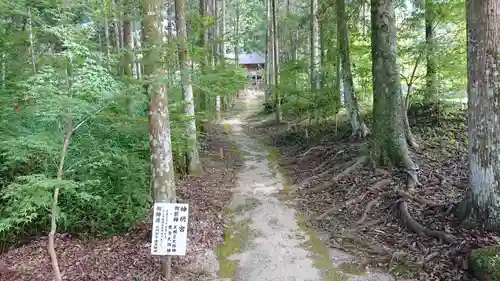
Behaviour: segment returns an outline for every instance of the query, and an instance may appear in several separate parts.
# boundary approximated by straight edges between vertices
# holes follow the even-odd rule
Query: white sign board
[[[187,234],[189,204],[169,203],[155,203],[153,211],[152,239],[151,250],[151,255],[165,255],[182,256],[186,254],[187,242]]]

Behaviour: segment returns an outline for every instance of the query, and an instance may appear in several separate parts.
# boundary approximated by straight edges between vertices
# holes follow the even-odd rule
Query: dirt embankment
[[[420,168],[418,175],[420,185],[413,188],[406,188],[407,174],[402,171],[377,168],[367,164],[363,155],[368,155],[366,140],[355,140],[350,137],[349,128],[344,125],[337,127],[333,124],[313,126],[307,129],[308,138],[303,128],[292,131],[285,126],[260,128],[260,134],[270,134],[270,143],[281,150],[282,164],[290,173],[289,177],[297,186],[301,210],[308,216],[308,224],[323,232],[328,233],[328,246],[354,253],[364,258],[363,266],[386,267],[393,275],[416,278],[422,280],[472,280],[469,275],[468,257],[472,249],[498,243],[498,237],[492,233],[463,229],[454,215],[456,205],[463,197],[468,182],[467,157],[467,126],[466,113],[424,108],[413,108],[409,115],[413,132],[418,140],[419,148],[411,149],[411,156]]]

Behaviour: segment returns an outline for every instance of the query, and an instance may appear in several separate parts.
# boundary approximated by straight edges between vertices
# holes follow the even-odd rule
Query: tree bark
[[[193,91],[190,74],[189,72],[190,66],[188,51],[188,46],[186,24],[184,0],[175,0],[175,7],[176,23],[178,42],[179,64],[180,64],[182,89],[185,106],[185,115],[187,120],[186,124],[187,144],[187,169],[189,174],[199,174],[202,169],[198,151],[198,146],[196,124],[194,100]]]
[[[199,35],[198,46],[206,50],[208,30],[206,25],[202,24]],[[207,94],[204,90],[200,89],[197,96],[197,110],[202,111],[206,110],[206,102]],[[208,0],[199,0],[199,15],[203,22],[205,22],[207,13],[206,12],[206,6]],[[206,70],[206,67],[209,65],[208,60],[208,55],[205,51],[203,57],[200,63],[200,65],[202,72]]]
[[[148,91],[149,100],[148,105],[148,128],[149,142],[151,153],[151,166],[152,178],[151,183],[154,201],[157,202],[175,202],[176,198],[174,167],[172,153],[170,124],[169,120],[168,99],[166,86],[154,78],[159,75],[165,75],[164,66],[161,60],[162,31],[158,23],[161,17],[160,13],[161,9],[161,0],[142,0],[141,5],[143,17],[142,28],[143,26],[144,54],[143,65],[144,69],[143,73]],[[170,258],[163,259],[163,269],[164,277],[168,280],[170,273]]]
[[[375,160],[380,164],[392,164],[404,169],[412,175],[412,178],[416,179],[416,167],[410,157],[405,136],[403,119],[404,109],[403,101],[400,97],[401,91],[400,79],[396,59],[396,34],[394,9],[392,0],[371,0],[371,7],[372,35],[372,66],[374,99],[373,116],[373,133],[372,152]]]
[[[310,59],[311,63],[310,76],[311,88],[311,92],[316,96],[320,88],[320,81],[319,76],[321,59],[320,54],[320,36],[319,32],[318,11],[318,0],[311,0],[311,8],[310,13],[311,19],[311,23],[310,30],[311,28],[310,43],[311,48],[310,53],[311,57]]]
[[[214,40],[215,44],[213,49],[214,51],[214,66],[218,65],[220,62],[219,43],[220,31],[219,18],[220,14],[219,9],[219,5],[218,0],[213,0],[213,10],[214,8],[213,14],[215,18],[214,29]],[[216,98],[215,111],[216,109],[216,117],[217,121],[221,121],[221,99],[220,95],[217,95]]]
[[[425,0],[425,34],[427,51],[426,54],[426,73],[425,77],[426,81],[426,89],[424,99],[427,102],[434,102],[436,98],[437,90],[437,73],[436,50],[436,44],[434,28],[435,17],[435,13],[433,5],[433,0]]]
[[[107,58],[108,62],[107,62],[109,65],[110,59],[111,47],[109,31],[109,19],[108,17],[110,9],[108,0],[104,0],[102,1],[103,3],[105,8],[104,11],[104,21],[103,25],[105,35],[106,53]]]
[[[275,100],[275,109],[276,123],[281,123],[282,116],[281,105],[281,96],[277,86],[279,85],[279,57],[278,40],[278,36],[277,31],[278,31],[275,0],[271,0],[272,16],[272,24],[273,30],[272,28],[273,40],[273,66],[274,82],[273,89]]]
[[[490,230],[500,230],[500,121],[500,93],[499,76],[500,63],[498,59],[500,55],[500,2],[496,0],[468,0],[466,13],[468,38],[467,51],[468,97],[469,114],[468,135],[469,171],[470,187],[466,198],[462,203],[462,218],[468,218],[470,222],[476,222],[484,228]]]
[[[366,137],[370,132],[360,116],[359,107],[355,93],[351,68],[349,42],[347,24],[347,19],[345,9],[345,0],[337,0],[337,25],[338,31],[340,52],[342,60],[342,75],[344,87],[344,95],[346,103],[347,112],[350,120],[352,131],[352,135],[362,138]]]
[[[271,4],[271,0],[264,0],[266,4],[266,17],[267,21],[266,34],[266,83],[265,96],[265,100],[268,101],[271,95],[272,90],[273,78],[274,77],[272,73],[273,67],[273,51],[272,28],[272,19]]]

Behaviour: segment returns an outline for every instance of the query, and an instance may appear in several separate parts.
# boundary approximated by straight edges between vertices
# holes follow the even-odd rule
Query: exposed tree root
[[[322,164],[312,170],[313,172],[314,173],[315,173],[322,170],[324,168],[328,166],[328,168],[331,164],[335,163],[335,161],[337,157],[338,156],[344,152],[344,150],[339,150],[333,157],[333,158],[323,162]]]
[[[335,166],[321,173],[310,177],[303,180],[301,184],[300,185],[301,188],[304,188],[310,186],[314,181],[326,176],[335,171],[337,167]]]
[[[445,243],[452,244],[456,241],[454,237],[443,232],[430,230],[420,224],[409,214],[407,204],[404,200],[401,200],[398,205],[399,205],[399,209],[403,220],[411,230],[420,235],[438,238]]]
[[[298,162],[300,164],[305,158],[309,153],[315,150],[324,150],[328,148],[324,146],[314,146],[316,147],[312,147],[305,152],[301,157]]]
[[[427,263],[428,263],[435,258],[439,256],[440,252],[433,252],[431,253],[422,259],[422,260],[416,263],[420,264],[422,266],[426,264]]]
[[[332,180],[332,181],[327,184],[323,184],[316,187],[308,190],[307,193],[321,191],[336,183],[341,179],[346,176],[352,173],[366,162],[368,158],[368,157],[363,156],[365,157],[360,157],[356,162],[340,173],[335,176]]]
[[[362,224],[366,219],[368,215],[368,214],[373,206],[377,203],[380,198],[381,197],[378,197],[372,200],[367,204],[362,216],[361,217],[356,223],[358,225]]]
[[[386,170],[378,168],[375,169],[375,174],[376,176],[380,175],[385,176],[389,176],[390,174],[391,173]]]
[[[381,255],[386,255],[392,252],[393,252],[393,250],[385,247],[380,247],[366,242],[357,235],[353,233],[348,233],[342,232],[344,233],[331,233],[330,235],[336,238],[337,239],[352,241],[354,244],[362,246],[364,251],[372,254]]]
[[[336,176],[334,177],[332,181],[335,183],[339,181],[342,178],[352,173],[353,172],[365,163],[367,163],[366,162],[368,158],[366,157],[360,157],[355,163]]]
[[[419,182],[416,169],[411,169],[413,170],[405,170],[408,176],[407,181],[407,186],[409,189],[413,189],[418,186],[419,186],[423,185]]]
[[[370,192],[377,192],[379,191],[388,185],[391,181],[391,179],[385,179],[375,183],[373,187],[368,188],[369,190],[358,196],[354,198],[347,201],[346,202],[344,206],[348,206],[358,201],[360,201],[364,199]],[[336,211],[337,210],[342,208],[344,207],[334,206],[323,213],[314,219],[315,220],[321,220],[325,218]]]
[[[384,179],[379,181],[376,183],[371,187],[366,187],[372,192],[376,192],[380,191],[391,183],[392,181],[389,177],[388,179]]]
[[[337,210],[340,209],[338,206],[334,206],[327,210],[323,213],[314,219],[315,220],[317,221],[322,220],[328,216],[333,213]]]
[[[375,219],[377,220],[372,220],[354,227],[353,227],[346,231],[349,232],[354,232],[361,229],[369,227],[374,226],[383,222],[385,220],[383,219]]]
[[[444,207],[444,204],[440,204],[426,199],[418,196],[414,196],[407,193],[403,191],[399,191],[398,194],[401,197],[406,198],[411,200],[428,206],[432,208]]]

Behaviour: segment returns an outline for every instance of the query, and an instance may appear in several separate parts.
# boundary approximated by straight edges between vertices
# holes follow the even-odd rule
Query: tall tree
[[[146,80],[146,84],[149,98],[148,107],[148,125],[149,142],[151,154],[151,167],[152,177],[151,181],[153,196],[155,202],[175,202],[176,198],[174,167],[172,153],[171,134],[169,117],[167,87],[155,77],[166,74],[163,70],[164,65],[161,59],[161,48],[163,41],[161,26],[159,24],[161,17],[162,0],[142,0],[141,5],[143,17],[143,24],[144,56],[143,63],[144,69],[143,73]],[[164,274],[167,279],[170,274],[170,258],[163,261]]]
[[[215,19],[215,22],[213,28],[214,43],[213,52],[214,60],[213,58],[214,63],[214,67],[220,63],[220,56],[219,49],[220,51],[219,38],[221,31],[219,22],[220,18],[219,5],[219,0],[212,0],[213,2],[213,15]],[[221,116],[221,99],[220,95],[216,95],[216,108],[215,106],[216,113],[216,117],[220,122]]]
[[[353,135],[363,138],[370,132],[361,118],[358,104],[355,93],[351,67],[349,43],[346,12],[345,9],[345,0],[337,0],[337,26],[339,39],[338,39],[341,58],[342,74],[344,89],[344,96],[348,114],[351,125]]]
[[[188,54],[188,46],[186,24],[184,0],[175,0],[176,30],[177,28],[179,61],[181,73],[181,80],[184,103],[185,103],[185,115],[187,119],[186,127],[187,141],[187,166],[189,174],[196,174],[200,173],[202,168],[199,156],[198,149],[195,112],[193,90],[189,71],[190,69],[190,64]]]
[[[403,119],[404,109],[403,101],[400,97],[401,87],[398,67],[397,67],[395,15],[394,11],[393,0],[371,0],[372,49],[372,67],[374,100],[373,115],[373,144],[372,151],[377,162],[384,164],[393,164],[404,169],[409,173],[414,184],[416,184],[416,167],[409,155],[409,152],[405,136]]]
[[[495,230],[500,230],[500,106],[500,87],[498,83],[500,79],[499,71],[500,65],[498,58],[500,54],[500,2],[496,0],[468,0],[466,13],[467,21],[467,31],[468,37],[467,50],[468,104],[469,108],[468,143],[470,188],[466,198],[459,209],[463,218],[468,218],[470,222],[477,222],[486,229]]]
[[[310,37],[310,56],[311,54],[310,63],[310,72],[311,92],[316,96],[320,88],[320,79],[319,75],[320,71],[320,59],[321,61],[320,52],[320,36],[319,32],[318,11],[318,0],[311,0],[310,6],[310,30],[311,28]]]
[[[265,100],[268,101],[271,95],[274,76],[272,73],[273,67],[273,50],[272,27],[272,21],[271,0],[265,0],[266,6],[266,35],[265,39],[266,43],[266,56],[265,60],[266,68],[266,74],[265,78],[266,82],[265,95]]]
[[[435,30],[434,24],[436,16],[435,9],[434,0],[425,0],[425,27],[426,49],[427,49],[426,56],[426,89],[424,98],[428,102],[433,102],[433,100],[436,96],[437,90],[437,68],[436,49],[436,45]]]
[[[273,81],[274,81],[273,89],[275,100],[275,107],[276,123],[280,123],[282,118],[281,105],[281,100],[280,93],[277,86],[279,85],[279,57],[278,38],[277,29],[278,31],[278,26],[276,14],[276,7],[275,0],[271,0],[272,19],[272,23],[273,55],[273,71],[274,77]]]

